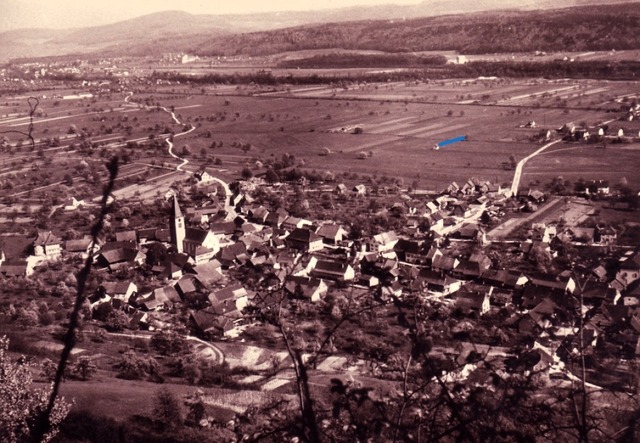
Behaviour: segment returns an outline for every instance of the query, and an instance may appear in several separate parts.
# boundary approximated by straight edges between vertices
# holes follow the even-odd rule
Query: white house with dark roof
[[[317,260],[310,274],[315,277],[329,279],[339,281],[350,281],[355,279],[355,271],[351,265],[347,263],[325,260]]]
[[[55,257],[60,256],[62,249],[62,243],[61,239],[56,236],[50,231],[38,231],[38,235],[33,244],[34,248],[34,255],[38,256]]]
[[[370,252],[385,252],[393,250],[395,245],[399,239],[397,235],[394,231],[389,231],[387,232],[379,233],[370,238],[368,242],[368,248]]]
[[[319,235],[307,228],[295,228],[285,239],[287,246],[293,249],[309,252],[314,252],[324,248],[323,238]]]

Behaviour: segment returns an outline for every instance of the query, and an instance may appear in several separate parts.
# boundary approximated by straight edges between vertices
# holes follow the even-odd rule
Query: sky
[[[0,0],[0,31],[23,28],[50,28],[61,29],[92,26],[112,23],[156,12],[171,10],[180,10],[196,14],[240,14],[256,12],[297,11],[309,10],[329,9],[361,5],[392,4],[419,4],[421,0],[8,0],[7,0]]]

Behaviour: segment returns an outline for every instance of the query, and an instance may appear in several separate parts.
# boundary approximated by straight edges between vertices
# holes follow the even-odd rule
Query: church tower
[[[171,242],[176,249],[178,253],[183,253],[183,242],[185,238],[185,221],[177,200],[177,198],[174,194],[173,199],[171,214],[170,226]]]

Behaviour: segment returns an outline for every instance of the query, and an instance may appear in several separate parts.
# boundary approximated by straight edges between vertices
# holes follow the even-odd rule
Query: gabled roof
[[[393,249],[397,252],[401,252],[417,254],[422,251],[422,247],[421,242],[413,240],[399,239],[397,243],[395,244]]]
[[[310,243],[322,240],[322,237],[310,230],[305,228],[296,228],[285,238],[288,240],[305,243]]]
[[[197,288],[195,282],[195,277],[191,274],[187,274],[182,276],[174,286],[174,287],[179,293],[186,294],[191,293],[197,291]]]
[[[490,284],[494,284],[514,288],[519,285],[519,280],[523,277],[522,273],[516,271],[502,270],[496,270],[488,269],[482,273],[482,277],[484,281]]]
[[[27,273],[28,265],[26,261],[16,261],[12,262],[3,262],[0,266],[0,273],[8,277],[17,276],[25,276]]]
[[[192,268],[193,272],[197,275],[198,279],[206,285],[210,285],[224,278],[222,274],[218,270],[220,267],[220,263],[215,260],[209,262],[197,265]]]
[[[105,291],[105,293],[112,296],[119,295],[123,295],[127,293],[132,282],[104,282],[100,285]]]
[[[136,242],[137,240],[136,230],[131,230],[127,231],[117,232],[115,235],[117,241],[119,242],[124,241],[129,241]]]
[[[398,241],[398,237],[396,233],[393,231],[386,231],[388,232],[384,232],[374,235],[373,238],[374,241],[379,244],[386,244],[390,243],[394,241]]]
[[[219,256],[220,260],[225,261],[232,261],[241,256],[246,254],[247,250],[245,244],[241,242],[237,242],[237,243],[227,246],[223,248],[219,251]]]
[[[221,233],[227,235],[231,235],[235,232],[236,228],[236,227],[235,223],[231,222],[217,222],[219,223],[214,223],[210,225],[210,231],[214,232],[215,233]]]
[[[247,291],[242,285],[238,283],[219,290],[210,293],[208,297],[212,305],[228,300],[232,300],[233,301],[241,297],[244,297],[248,295]]]
[[[346,233],[344,229],[340,225],[336,224],[324,224],[318,228],[316,233],[320,236],[324,238],[329,238],[333,239],[341,232]]]
[[[203,243],[210,231],[197,228],[185,228],[185,240],[200,244]]]
[[[453,270],[456,266],[456,259],[452,257],[443,255],[433,258],[432,267],[435,268],[445,270]]]
[[[34,246],[41,246],[59,244],[61,243],[61,239],[56,236],[50,231],[38,231],[38,234],[34,242]]]
[[[339,262],[326,260],[318,260],[314,268],[314,271],[323,272],[323,273],[339,275],[343,275],[350,266],[348,263]]]
[[[311,298],[314,293],[321,287],[323,283],[322,279],[299,276],[289,276],[285,284],[285,289],[292,294],[295,294],[296,288],[298,287],[302,290],[302,295],[307,298]]]
[[[83,238],[85,239],[71,240],[66,241],[65,246],[65,250],[69,252],[84,252],[88,249],[91,244],[92,240],[91,238]]]
[[[110,250],[105,252],[101,252],[100,256],[109,264],[112,264],[122,262],[129,262],[134,260],[137,256],[139,251],[132,249],[123,249],[122,248],[118,249]]]

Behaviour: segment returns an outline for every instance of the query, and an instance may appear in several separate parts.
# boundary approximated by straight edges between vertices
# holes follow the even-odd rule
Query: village
[[[169,190],[150,227],[138,229],[122,215],[132,215],[130,207],[115,213],[110,231],[94,244],[89,236],[64,241],[54,231],[39,231],[36,238],[22,239],[23,250],[0,252],[0,272],[4,288],[39,279],[47,269],[93,256],[95,280],[86,302],[86,324],[102,325],[109,331],[183,331],[215,344],[238,341],[261,348],[247,333],[264,326],[256,313],[277,312],[289,300],[331,312],[341,305],[375,300],[383,310],[397,300],[418,298],[447,312],[450,330],[433,341],[436,348],[460,358],[459,342],[466,350],[487,349],[487,354],[523,371],[534,371],[571,379],[571,360],[579,350],[588,356],[589,382],[606,383],[608,389],[627,390],[632,376],[631,363],[640,352],[640,255],[635,241],[624,240],[612,225],[593,222],[595,213],[619,199],[604,180],[585,183],[573,197],[559,197],[533,189],[522,195],[510,196],[508,188],[473,178],[460,185],[453,183],[438,195],[396,189],[372,190],[363,184],[312,185],[303,177],[293,184],[269,184],[259,177],[233,183],[228,196],[205,168]],[[370,219],[382,216],[395,229],[381,230],[381,224],[365,226],[311,217],[309,201],[316,194],[357,206]],[[372,358],[363,347],[341,343],[323,356],[333,361],[324,370],[341,373],[354,363],[361,375],[381,376],[380,372],[356,364]],[[300,197],[302,210],[296,215],[271,203],[285,195]],[[263,374],[264,388],[286,385],[292,375],[275,382]],[[59,209],[66,213],[83,210],[73,198]],[[19,305],[9,307],[18,324],[26,315]],[[281,355],[286,366],[286,351],[278,345],[268,352]],[[194,206],[189,192],[207,195]],[[2,245],[13,243],[5,233]],[[309,336],[307,353],[314,351]],[[600,375],[606,366],[608,377]]]
[[[288,402],[289,411],[303,379],[318,400],[333,397],[336,380],[353,389],[371,389],[370,401],[397,402],[401,386],[407,399],[440,383],[448,389],[473,386],[491,391],[496,376],[507,386],[525,377],[537,398],[572,398],[582,381],[584,394],[607,406],[606,420],[634,407],[616,397],[636,392],[640,337],[640,230],[634,157],[640,107],[630,91],[596,109],[574,110],[570,118],[558,103],[546,108],[526,104],[484,115],[485,103],[448,90],[464,87],[479,91],[499,80],[477,79],[465,86],[455,81],[371,85],[353,84],[336,94],[334,85],[291,91],[221,85],[201,88],[142,77],[109,82],[89,81],[37,96],[44,112],[27,115],[19,98],[8,100],[0,123],[9,129],[35,123],[41,132],[29,142],[24,133],[4,139],[0,185],[4,191],[0,213],[0,317],[16,352],[31,356],[37,383],[48,383],[78,292],[78,275],[87,262],[91,271],[83,287],[78,336],[62,391],[81,405],[78,412],[126,420],[140,413],[137,402],[151,398],[157,385],[170,386],[188,411],[201,402],[205,410],[192,427],[244,435],[242,424],[257,408]],[[537,100],[532,90],[591,88],[603,95],[600,85],[559,86],[555,81],[512,84],[524,93],[504,101]],[[448,91],[441,107],[405,100],[415,91]],[[100,195],[109,177],[103,164],[111,156],[121,161],[113,193]],[[93,389],[112,392],[107,400],[94,403]],[[292,110],[303,102],[308,121],[301,122]],[[378,101],[378,91],[401,98]],[[465,390],[456,400],[466,405],[470,395]],[[454,114],[449,105],[466,107]],[[499,131],[488,125],[500,120]],[[453,137],[434,146],[431,141]]]

